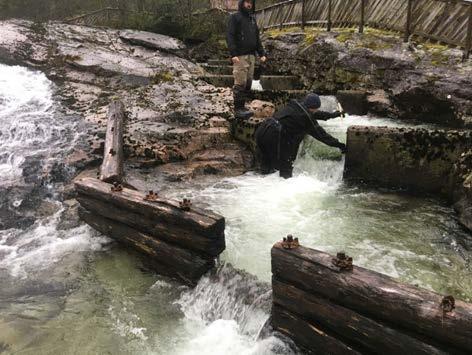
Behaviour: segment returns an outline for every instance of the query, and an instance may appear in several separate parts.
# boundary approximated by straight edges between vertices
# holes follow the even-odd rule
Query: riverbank
[[[472,60],[462,63],[462,51],[438,44],[416,41],[405,43],[397,33],[367,28],[364,34],[359,34],[353,29],[335,29],[330,33],[322,29],[308,28],[302,33],[299,28],[286,28],[282,30],[269,30],[262,36],[269,58],[264,72],[273,74],[298,76],[306,88],[320,93],[333,94],[341,90],[355,90],[361,93],[358,104],[364,107],[370,114],[397,119],[435,123],[445,126],[472,127]]]

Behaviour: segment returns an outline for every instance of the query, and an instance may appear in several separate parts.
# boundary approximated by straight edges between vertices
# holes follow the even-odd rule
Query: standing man
[[[344,155],[347,146],[330,135],[318,124],[317,120],[327,120],[341,116],[345,113],[338,111],[332,113],[320,111],[321,101],[318,95],[313,93],[306,96],[302,103],[292,99],[287,106],[276,113],[273,118],[266,120],[256,131],[256,140],[258,152],[261,160],[261,169],[263,174],[268,174],[278,170],[280,171],[280,176],[287,179],[292,177],[293,168],[293,164],[297,156],[298,150],[302,141],[307,134],[329,146],[335,147],[341,150]]]
[[[236,117],[247,117],[247,113],[245,109],[245,104],[248,98],[251,88],[254,75],[255,59],[255,55],[258,54],[262,63],[266,61],[266,56],[260,39],[260,35],[255,16],[255,0],[239,0],[238,6],[239,10],[230,16],[228,25],[227,38],[227,42],[233,64],[234,88],[233,86],[234,104],[234,109]]]

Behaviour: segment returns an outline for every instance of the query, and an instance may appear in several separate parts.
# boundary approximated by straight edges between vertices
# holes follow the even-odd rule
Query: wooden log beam
[[[272,283],[274,304],[284,308],[292,313],[315,323],[328,330],[341,339],[347,339],[352,344],[371,353],[376,353],[380,348],[384,352],[391,354],[406,354],[410,353],[430,355],[435,354],[446,354],[445,352],[392,328],[370,319],[358,313],[329,301],[325,298],[311,294],[286,283],[273,278]]]
[[[313,351],[318,354],[342,355],[349,354],[361,354],[334,337],[328,334],[318,326],[311,324],[302,318],[294,314],[279,306],[274,305],[272,309],[272,325],[277,331],[294,340],[297,345],[305,349]]]
[[[332,263],[333,256],[325,253],[304,247],[288,250],[284,249],[281,243],[277,243],[272,249],[272,272],[276,279],[294,285],[304,291],[324,297],[337,304],[376,320],[425,336],[449,347],[455,347],[470,353],[472,349],[472,305],[458,300],[455,303],[455,309],[451,312],[444,312],[440,306],[444,297],[436,293],[398,282],[392,278],[360,267],[355,267],[349,272],[340,272]]]
[[[79,196],[87,196],[109,204],[125,211],[129,211],[134,212],[152,220],[156,223],[160,223],[174,227],[179,227],[205,236],[214,240],[224,238],[225,221],[223,217],[210,211],[192,207],[189,212],[181,209],[178,201],[160,198],[153,201],[145,201],[145,193],[125,188],[120,192],[111,192],[112,185],[90,177],[75,181],[75,187]]]
[[[85,196],[78,195],[77,199],[81,206],[87,210],[101,216],[118,222],[151,236],[155,239],[160,240],[191,250],[200,254],[216,257],[224,251],[225,247],[225,242],[224,238],[212,239],[188,229],[177,226],[159,223],[138,213],[120,208],[106,202]]]
[[[125,115],[125,107],[121,101],[115,100],[110,103],[108,111],[107,124],[107,128],[105,142],[104,157],[100,172],[100,180],[107,182],[117,182],[119,183],[123,182],[123,162],[124,158],[123,147],[123,135]]]
[[[147,257],[145,261],[152,266],[156,272],[176,279],[192,286],[196,285],[201,277],[208,271],[214,267],[214,259],[210,258],[204,258],[196,254],[189,251],[155,239],[145,234],[139,232],[125,225],[100,216],[93,212],[88,211],[81,207],[79,210],[79,217],[92,227],[103,234],[121,243],[131,247]]]

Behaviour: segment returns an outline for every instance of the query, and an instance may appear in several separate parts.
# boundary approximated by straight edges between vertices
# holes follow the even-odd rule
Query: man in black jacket
[[[255,54],[259,55],[262,63],[266,61],[265,53],[260,39],[260,35],[255,16],[255,0],[239,0],[239,11],[231,15],[229,19],[227,35],[227,42],[233,64],[234,88],[233,86],[234,104],[234,108],[236,115],[242,115],[245,110],[245,104],[248,98],[254,76],[255,58]]]
[[[333,113],[318,111],[321,105],[320,97],[315,94],[308,94],[302,103],[292,99],[287,106],[275,113],[274,118],[267,119],[256,131],[256,139],[257,147],[260,155],[262,174],[269,174],[279,169],[281,177],[288,178],[292,177],[293,168],[293,164],[297,156],[298,150],[302,141],[307,134],[320,141],[330,146],[335,147],[340,149],[342,153],[346,153],[346,145],[340,142],[335,138],[330,135],[318,124],[317,120],[327,120],[341,116],[344,113],[337,111]]]

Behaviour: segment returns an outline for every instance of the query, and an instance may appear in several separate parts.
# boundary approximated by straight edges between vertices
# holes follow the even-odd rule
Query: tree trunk
[[[120,208],[108,203],[88,197],[79,196],[77,199],[81,206],[91,212],[126,225],[141,232],[145,233],[151,236],[155,239],[160,240],[209,256],[216,257],[224,251],[225,247],[225,242],[224,238],[212,239],[188,229],[173,225],[158,223],[154,220],[137,213]]]
[[[214,259],[210,257],[204,258],[194,253],[167,243],[157,240],[145,234],[139,232],[125,225],[100,216],[96,213],[88,211],[81,207],[78,212],[81,218],[92,227],[98,231],[126,245],[130,246],[145,256],[145,261],[154,267],[156,272],[182,281],[186,284],[193,286],[197,284],[200,278],[208,271],[214,267]]]
[[[162,224],[167,225],[171,228],[182,228],[199,235],[203,235],[219,244],[224,237],[225,222],[224,218],[210,211],[192,207],[189,211],[185,211],[180,208],[179,202],[160,198],[155,201],[145,201],[145,194],[141,192],[136,191],[125,188],[120,192],[111,192],[112,185],[93,178],[85,178],[75,182],[75,187],[79,197],[89,197],[106,203],[112,206],[123,210],[123,214],[128,211],[133,212],[151,220],[158,224]]]
[[[276,279],[295,286],[304,291],[327,298],[332,302],[374,319],[409,331],[413,333],[421,334],[439,343],[449,347],[455,347],[470,353],[472,349],[472,305],[461,301],[455,301],[455,310],[446,314],[440,307],[443,297],[436,293],[398,282],[387,276],[359,267],[354,267],[352,271],[340,272],[332,263],[333,257],[325,253],[303,247],[289,250],[284,250],[280,242],[272,248],[272,272]]]
[[[311,294],[273,278],[272,284],[273,288],[273,303],[297,315],[315,323],[335,334],[337,338],[346,339],[355,346],[370,353],[375,353],[382,349],[382,351],[391,354],[406,354],[410,353],[430,355],[447,353],[432,346],[392,328],[377,322],[319,296]]]
[[[107,182],[123,182],[123,162],[124,158],[123,147],[123,136],[125,113],[125,108],[122,102],[116,100],[111,102],[109,106],[107,128],[105,142],[104,157],[100,172],[100,180]]]
[[[350,354],[361,354],[349,346],[343,343],[339,340],[326,333],[318,327],[295,315],[281,307],[274,304],[272,311],[272,324],[275,329],[281,333],[296,341],[297,345],[315,354],[343,355]]]

